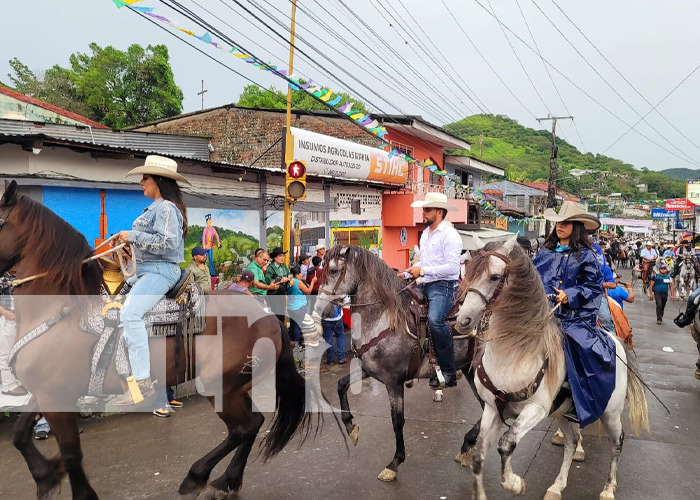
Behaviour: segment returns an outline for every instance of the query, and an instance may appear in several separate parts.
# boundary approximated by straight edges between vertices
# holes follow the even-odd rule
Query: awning
[[[504,241],[516,235],[510,232],[496,229],[486,228],[482,229],[473,229],[469,230],[465,229],[457,229],[463,241],[463,248],[466,250],[478,250],[485,244],[494,241]]]

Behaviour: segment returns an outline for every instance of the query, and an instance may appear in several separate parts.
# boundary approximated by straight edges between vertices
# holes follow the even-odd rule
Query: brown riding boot
[[[154,382],[152,382],[150,377],[142,380],[137,380],[136,383],[140,391],[143,398],[145,399],[154,395],[155,393]],[[110,403],[114,406],[128,406],[136,404],[133,399],[131,391],[127,388],[126,392],[114,398]]]

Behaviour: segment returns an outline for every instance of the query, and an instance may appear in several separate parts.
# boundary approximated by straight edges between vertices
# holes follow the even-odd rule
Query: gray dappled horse
[[[341,304],[345,296],[351,297],[351,308],[360,316],[354,315],[352,336],[353,350],[360,362],[361,374],[354,371],[338,380],[338,390],[342,413],[342,419],[348,434],[356,446],[359,436],[359,428],[353,421],[348,402],[347,393],[351,381],[372,377],[385,385],[390,399],[392,423],[396,441],[396,449],[393,459],[378,476],[380,480],[391,481],[396,479],[399,465],[405,460],[405,447],[403,434],[404,420],[404,384],[417,375],[409,372],[409,366],[415,350],[419,349],[415,324],[410,321],[411,308],[415,307],[405,281],[396,276],[396,272],[390,268],[378,257],[358,246],[337,246],[330,249],[325,258],[324,277],[317,299],[314,312],[323,318],[332,316],[334,304]],[[473,339],[463,336],[454,340],[456,366],[472,384],[470,366],[472,355]],[[475,441],[478,430],[478,424],[465,436],[463,448],[468,450]],[[420,364],[419,377],[428,379],[431,369],[426,355]]]
[[[478,440],[472,455],[472,471],[474,475],[474,499],[486,500],[483,482],[483,466],[487,451],[499,433],[504,419],[515,419],[497,443],[502,465],[501,485],[512,494],[525,494],[526,486],[524,479],[512,471],[511,458],[516,446],[525,434],[549,414],[552,418],[559,417],[571,406],[570,400],[555,404],[555,398],[566,378],[566,368],[562,334],[557,318],[553,315],[540,276],[530,258],[516,244],[515,237],[504,243],[490,243],[472,261],[468,270],[466,294],[457,318],[457,330],[467,333],[479,322],[480,345],[475,357],[476,375],[474,382],[479,396],[485,403]],[[648,428],[648,415],[644,388],[640,380],[627,370],[633,371],[633,360],[614,334],[606,333],[613,339],[616,349],[616,379],[615,388],[600,420],[612,444],[612,458],[607,482],[599,500],[613,500],[617,484],[616,473],[624,437],[621,418],[626,398],[629,402],[629,414],[633,429]],[[561,426],[565,439],[564,459],[558,476],[545,495],[545,500],[559,500],[567,482],[568,474],[580,433],[578,425],[562,420]]]

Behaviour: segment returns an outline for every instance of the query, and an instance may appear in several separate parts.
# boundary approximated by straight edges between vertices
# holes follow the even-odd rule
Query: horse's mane
[[[337,245],[331,248],[325,256],[327,262],[333,259],[346,259],[346,266],[351,265],[359,275],[363,288],[363,296],[360,300],[364,302],[377,299],[384,313],[388,315],[391,328],[397,330],[405,328],[406,314],[410,306],[410,297],[408,293],[396,293],[408,284],[396,275],[396,271],[392,270],[388,265],[377,256],[362,247],[352,245],[348,246]],[[347,248],[347,252],[343,256],[343,253]]]
[[[101,271],[98,263],[94,261],[83,265],[82,261],[93,253],[84,236],[69,224],[45,206],[25,196],[19,195],[13,212],[22,218],[17,224],[23,227],[16,232],[17,243],[23,252],[22,267],[47,274],[41,281],[52,284],[59,288],[62,294],[79,295],[98,295],[101,282]]]
[[[519,245],[515,246],[508,256],[510,262],[506,265],[507,278],[500,294],[492,307],[491,327],[488,331],[486,341],[491,343],[500,352],[514,356],[510,361],[515,365],[531,357],[534,353],[544,351],[544,355],[550,358],[550,368],[559,366],[560,358],[563,354],[562,347],[562,335],[559,326],[550,313],[550,303],[547,298],[541,278],[530,257]],[[473,258],[467,268],[463,288],[488,269],[490,257],[487,252],[496,251],[502,246],[502,242],[491,242]],[[555,370],[549,369],[548,378],[557,376]]]

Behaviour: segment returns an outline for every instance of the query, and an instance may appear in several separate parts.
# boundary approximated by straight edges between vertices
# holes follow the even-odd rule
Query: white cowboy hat
[[[430,192],[426,194],[425,199],[421,201],[416,201],[409,205],[413,208],[435,208],[444,209],[448,211],[456,211],[459,209],[452,205],[447,203],[447,197],[445,194],[436,192]]]
[[[135,168],[129,171],[126,176],[138,175],[143,174],[155,175],[172,179],[189,185],[190,183],[186,178],[177,172],[177,162],[171,159],[162,156],[154,155],[147,155],[144,165]]]
[[[544,218],[552,222],[575,221],[582,222],[586,230],[593,231],[599,229],[601,224],[598,218],[591,214],[587,213],[584,207],[580,204],[568,201],[564,201],[561,206],[558,213],[554,209],[550,208],[546,209],[543,214]]]
[[[645,246],[653,246],[653,242],[649,241],[648,240],[645,244]]]

